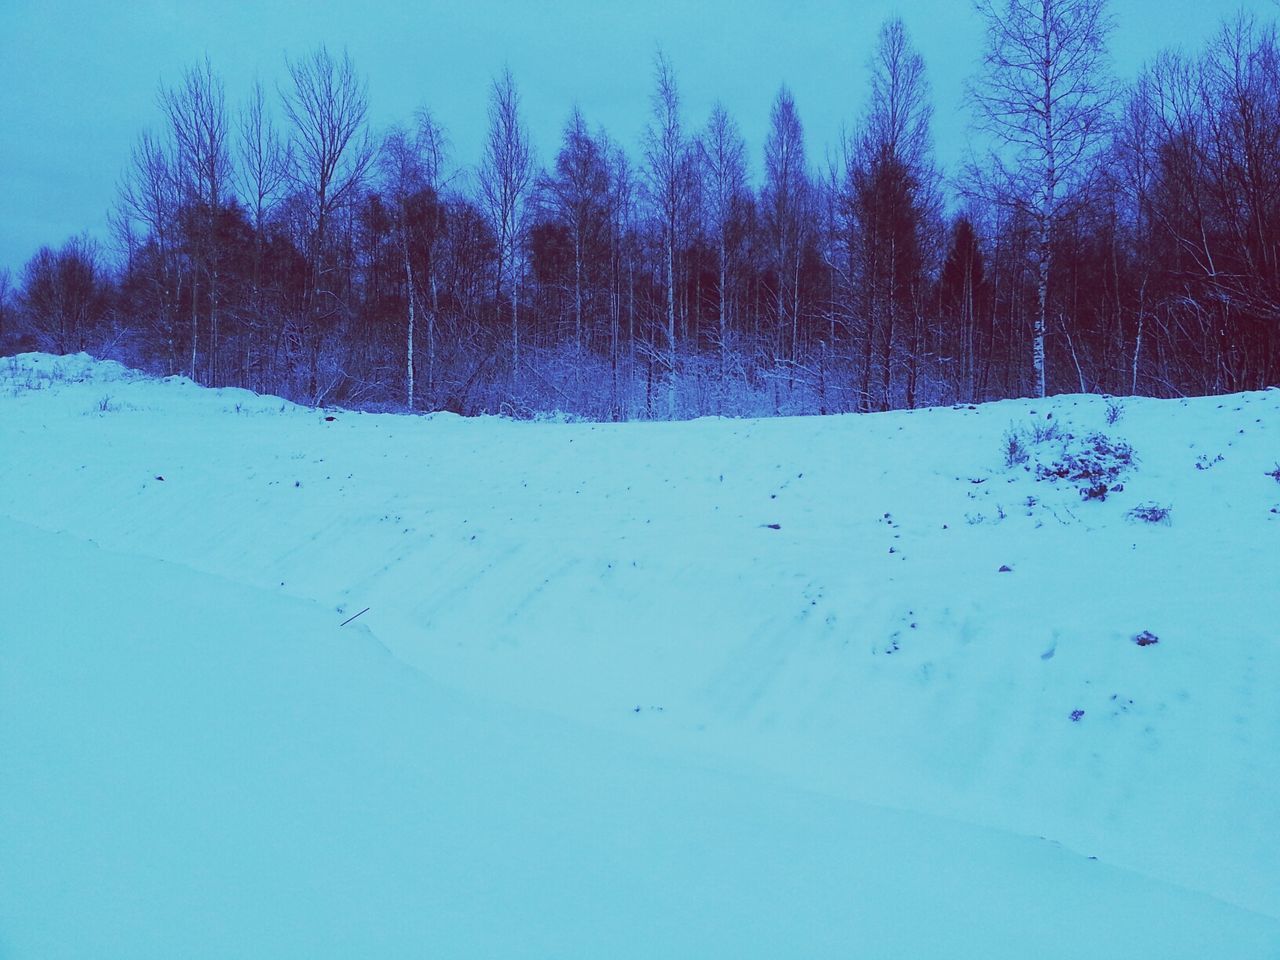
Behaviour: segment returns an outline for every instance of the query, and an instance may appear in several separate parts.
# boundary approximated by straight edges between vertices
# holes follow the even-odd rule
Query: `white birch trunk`
[[[412,271],[407,242],[402,244],[408,303],[406,341],[406,407],[411,413],[414,409],[414,342],[415,320],[415,290]]]

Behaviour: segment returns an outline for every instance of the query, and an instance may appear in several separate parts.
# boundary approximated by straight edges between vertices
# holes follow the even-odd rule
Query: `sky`
[[[942,166],[953,169],[965,153],[969,123],[962,92],[981,55],[982,28],[969,0],[785,0],[753,3],[742,0],[524,0],[425,0],[389,2],[224,2],[0,0],[0,267],[18,276],[21,266],[41,244],[55,245],[82,231],[107,240],[106,218],[132,145],[141,131],[161,126],[156,91],[206,54],[225,80],[229,104],[242,100],[256,76],[271,90],[284,79],[284,60],[325,43],[335,52],[345,47],[368,80],[371,122],[376,130],[407,119],[421,105],[429,106],[448,131],[457,167],[471,167],[481,153],[488,83],[507,64],[514,73],[539,159],[552,158],[564,121],[574,104],[635,155],[647,116],[655,49],[666,49],[678,74],[688,127],[701,127],[716,100],[722,100],[742,128],[757,171],[772,102],[781,83],[790,86],[804,122],[810,158],[820,163],[864,109],[868,60],[881,22],[899,14],[925,59],[935,98],[934,133]],[[1280,9],[1275,0],[1111,0],[1117,28],[1111,45],[1117,74],[1128,78],[1162,48],[1197,49],[1225,16],[1242,7],[1272,17]]]

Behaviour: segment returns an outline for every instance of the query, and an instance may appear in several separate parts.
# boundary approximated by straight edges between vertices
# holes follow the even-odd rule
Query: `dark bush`
[[[1061,456],[1052,462],[1036,464],[1036,479],[1052,481],[1064,480],[1076,486],[1086,500],[1105,500],[1108,493],[1123,488],[1116,482],[1134,463],[1134,453],[1132,447],[1124,441],[1114,440],[1101,433],[1091,433],[1073,450],[1071,442],[1065,445]],[[1068,435],[1067,441],[1075,440]]]

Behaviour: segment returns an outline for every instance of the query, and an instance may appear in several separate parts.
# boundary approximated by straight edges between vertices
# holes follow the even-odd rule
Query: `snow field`
[[[210,955],[353,955],[420,955],[423,942],[456,956],[827,956],[858,947],[868,956],[1272,956],[1280,947],[1280,637],[1280,484],[1266,475],[1280,455],[1280,391],[1188,401],[1126,400],[1114,425],[1101,398],[1069,397],[861,417],[611,425],[530,423],[313,411],[235,391],[148,380],[84,357],[0,360],[0,546],[9,559],[1,734],[19,790],[0,792],[3,887],[31,891],[0,917],[0,955],[133,955]],[[1139,463],[1103,503],[1001,461],[1009,427],[1046,424],[1049,414],[1079,435],[1097,429],[1132,442]],[[1172,506],[1168,525],[1129,521],[1126,511],[1148,500]]]

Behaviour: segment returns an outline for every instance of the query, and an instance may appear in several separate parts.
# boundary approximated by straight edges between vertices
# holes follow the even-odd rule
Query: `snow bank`
[[[10,787],[0,794],[0,874],[9,893],[0,903],[0,947],[7,957],[414,957],[972,956],[985,958],[1146,956],[1201,958],[1229,943],[1232,957],[1265,956],[1280,940],[1275,922],[1026,838],[827,798],[665,757],[548,717],[471,701],[402,666],[359,629],[342,630],[316,606],[158,562],[121,556],[5,521],[0,534],[27,562],[0,584],[9,633],[0,691],[0,743]]]

